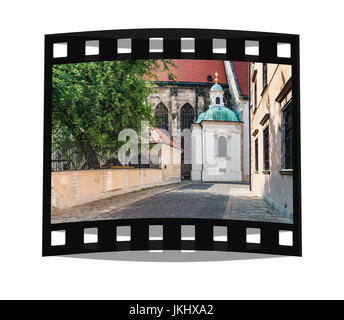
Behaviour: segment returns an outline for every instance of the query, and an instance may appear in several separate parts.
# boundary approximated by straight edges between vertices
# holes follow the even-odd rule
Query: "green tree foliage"
[[[140,60],[126,61],[114,61],[56,65],[53,68],[52,128],[52,142],[59,144],[75,144],[88,160],[87,167],[92,168],[99,168],[99,163],[97,156],[101,150],[116,152],[124,142],[118,141],[118,134],[122,129],[130,128],[139,133],[141,121],[147,121],[152,125],[157,124],[152,111],[152,107],[148,101],[148,95],[154,92],[157,71],[163,71],[174,77],[170,69],[175,65],[169,60]]]

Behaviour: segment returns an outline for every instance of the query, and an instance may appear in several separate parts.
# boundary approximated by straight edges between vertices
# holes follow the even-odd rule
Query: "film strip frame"
[[[289,34],[203,29],[129,29],[125,30],[98,31],[45,35],[44,137],[43,198],[43,256],[114,251],[143,250],[210,250],[302,256],[301,238],[301,168],[300,145],[300,91],[299,36]],[[175,218],[131,219],[75,222],[70,223],[50,224],[51,196],[51,115],[52,87],[52,67],[56,64],[131,59],[199,59],[230,60],[287,64],[292,65],[293,79],[292,83],[293,99],[293,201],[294,224],[288,224],[231,220]],[[53,231],[65,231],[65,245],[51,246],[51,237]],[[149,226],[163,226],[163,240],[149,240]],[[130,241],[117,241],[116,234],[117,227],[130,226]],[[84,231],[90,228],[97,228],[98,238],[97,243],[84,243]],[[181,228],[186,225],[195,227],[195,239],[182,241]],[[260,243],[247,243],[247,232],[249,228],[260,229]],[[279,245],[279,235],[281,231],[292,231],[292,246]],[[67,52],[65,57],[53,57],[53,48],[56,43],[67,43]],[[95,55],[85,55],[86,41],[99,41],[99,52]],[[150,38],[163,38],[163,52],[150,52]],[[131,53],[118,53],[118,39],[131,39]],[[227,227],[227,241],[214,241],[214,227]],[[245,54],[245,41],[255,41],[259,47],[258,55]],[[182,52],[181,38],[194,39],[194,52]],[[225,53],[214,53],[213,39],[226,40]],[[290,57],[279,57],[277,53],[278,44],[290,44]]]

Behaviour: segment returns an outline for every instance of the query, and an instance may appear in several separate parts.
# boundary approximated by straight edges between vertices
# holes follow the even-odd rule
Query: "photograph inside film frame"
[[[175,60],[124,60],[53,65],[52,78],[51,195],[51,223],[148,218],[191,218],[222,219],[293,224],[292,109],[292,65],[236,61],[210,60]]]

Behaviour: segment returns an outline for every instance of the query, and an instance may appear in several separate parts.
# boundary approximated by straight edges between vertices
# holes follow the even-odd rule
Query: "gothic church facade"
[[[211,102],[210,95],[210,90],[214,83],[216,72],[218,81],[224,91],[223,98],[223,103],[224,107],[234,110],[240,114],[246,128],[247,125],[247,137],[243,137],[249,140],[248,131],[248,63],[244,62],[235,62],[215,60],[180,60],[173,60],[176,67],[171,70],[176,79],[170,79],[167,73],[159,73],[156,83],[156,92],[149,96],[149,100],[152,104],[154,109],[153,111],[161,120],[158,125],[159,128],[166,130],[174,141],[184,149],[186,145],[180,133],[185,129],[190,129],[192,124],[198,119],[199,115],[207,110]],[[184,179],[191,179],[191,151],[184,150],[182,157],[181,174]],[[249,174],[248,149],[247,152],[247,168],[243,172],[244,180],[248,179]],[[247,115],[247,124],[245,121]]]

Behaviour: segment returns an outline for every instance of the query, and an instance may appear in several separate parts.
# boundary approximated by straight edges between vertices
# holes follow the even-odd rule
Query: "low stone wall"
[[[141,189],[180,181],[180,175],[175,177],[163,176],[163,169],[106,169],[102,170],[66,171],[51,173],[51,203],[52,215],[59,210],[90,202]]]

